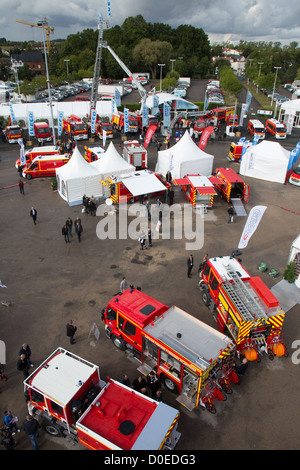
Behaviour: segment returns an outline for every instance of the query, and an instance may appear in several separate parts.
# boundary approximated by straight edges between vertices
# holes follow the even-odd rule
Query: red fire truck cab
[[[75,140],[81,140],[88,139],[88,127],[86,123],[82,121],[82,119],[74,115],[72,115],[68,117],[63,119],[63,129],[66,133],[70,137]]]
[[[85,146],[85,152],[84,157],[89,163],[97,160],[100,159],[102,154],[106,152],[105,151],[103,148],[98,145],[98,146],[89,147]]]
[[[13,143],[18,143],[18,140],[22,138],[22,132],[19,126],[17,125],[13,125],[11,126],[7,126],[5,130],[6,139],[8,143],[12,144]]]
[[[244,146],[245,145],[248,149],[252,144],[252,143],[248,141],[249,142],[245,143],[244,144],[239,142],[235,143],[233,142],[230,147],[229,152],[227,159],[230,161],[232,161],[239,162],[241,159]]]
[[[145,375],[155,368],[160,379],[169,390],[179,394],[177,401],[184,405],[187,409],[191,410],[200,405],[205,406],[207,393],[212,385],[217,389],[215,381],[218,372],[231,370],[232,359],[235,352],[235,347],[230,339],[174,305],[170,308],[136,289],[130,288],[111,299],[102,313],[106,334],[118,349],[130,352],[142,363],[138,370]],[[224,397],[221,392],[218,398],[221,402]]]
[[[51,135],[51,131],[48,123],[46,122],[35,122],[34,125],[34,132],[35,136],[40,143],[47,142],[51,141],[52,139]]]
[[[147,168],[147,150],[137,140],[133,140],[131,141],[127,141],[123,142],[123,158],[129,163],[134,166],[138,169]]]
[[[177,431],[179,412],[162,402],[158,402],[111,379],[107,378],[107,384],[100,379],[99,367],[62,348],[57,348],[24,382],[26,395],[28,397],[32,415],[39,421],[46,432],[56,437],[67,436],[91,450],[174,450],[181,434]]]
[[[96,123],[96,133],[99,138],[99,139],[103,140],[103,131],[107,132],[106,133],[106,138],[113,138],[113,133],[112,124],[109,122],[100,122]]]
[[[112,121],[113,127],[119,131],[124,132],[125,116],[123,112],[117,111],[119,112],[115,112],[112,116]],[[129,113],[128,120],[129,125],[128,132],[131,133],[137,133],[139,128],[139,124],[136,113]]]

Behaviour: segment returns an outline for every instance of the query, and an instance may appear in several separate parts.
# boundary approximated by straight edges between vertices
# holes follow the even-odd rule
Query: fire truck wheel
[[[124,340],[122,338],[115,335],[112,335],[111,340],[112,338],[113,343],[117,349],[124,351],[125,351],[126,348]]]
[[[55,437],[62,437],[63,433],[63,431],[61,428],[61,427],[54,423],[48,421],[44,421],[43,424],[43,429],[49,434]]]
[[[202,299],[205,305],[208,306],[210,303],[211,298],[209,292],[206,290],[204,290],[202,294]]]
[[[164,375],[163,381],[166,388],[170,391],[174,393],[178,393],[178,387],[176,383],[169,378],[165,376]]]
[[[29,180],[33,178],[32,177],[30,174],[27,174],[26,176],[26,180],[27,179]]]

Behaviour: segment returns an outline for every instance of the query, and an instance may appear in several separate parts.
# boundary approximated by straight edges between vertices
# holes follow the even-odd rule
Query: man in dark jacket
[[[190,255],[187,261],[187,268],[188,266],[187,273],[187,277],[190,278],[191,276],[191,272],[194,264],[193,255]]]
[[[68,336],[70,340],[70,344],[74,344],[74,336],[77,330],[77,327],[73,325],[73,321],[71,320],[67,323],[66,328],[67,332],[67,336]]]
[[[33,450],[38,450],[36,439],[39,436],[38,431],[40,427],[40,425],[36,419],[29,415],[27,415],[25,420],[23,424],[23,429],[29,437],[33,447]]]
[[[28,344],[24,343],[19,351],[19,356],[22,356],[20,355],[25,354],[27,358],[28,363],[32,368],[33,366],[31,359],[31,350]]]
[[[28,371],[30,366],[28,362],[27,356],[25,354],[21,354],[17,363],[17,370],[22,371],[23,373],[24,379],[26,379],[27,378],[29,374]]]
[[[35,225],[36,225],[37,214],[37,210],[33,207],[32,207],[30,212],[30,216],[31,216]]]

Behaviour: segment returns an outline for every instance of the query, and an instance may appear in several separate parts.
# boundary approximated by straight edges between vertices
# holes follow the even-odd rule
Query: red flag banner
[[[206,146],[208,139],[214,129],[214,127],[212,126],[206,127],[202,134],[201,137],[199,144],[199,148],[202,150],[204,150]]]
[[[150,125],[147,131],[144,142],[144,148],[147,148],[151,140],[151,139],[157,128],[157,125],[151,124],[153,125]]]

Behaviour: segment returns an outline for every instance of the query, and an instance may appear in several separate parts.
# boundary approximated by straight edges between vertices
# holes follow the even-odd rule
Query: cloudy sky
[[[54,27],[53,39],[64,39],[70,34],[76,33],[88,28],[97,28],[97,23],[100,12],[108,20],[110,26],[121,25],[128,16],[134,16],[141,14],[147,22],[162,22],[174,27],[184,23],[203,28],[211,43],[226,41],[237,43],[241,40],[250,41],[278,41],[284,44],[288,44],[292,41],[300,42],[300,0],[233,0],[110,0],[111,18],[107,14],[107,0],[1,0],[0,37],[4,37],[9,40],[33,40],[40,41],[42,37],[41,29],[17,23],[16,19],[26,21],[34,24],[39,20],[46,17],[49,25]]]

